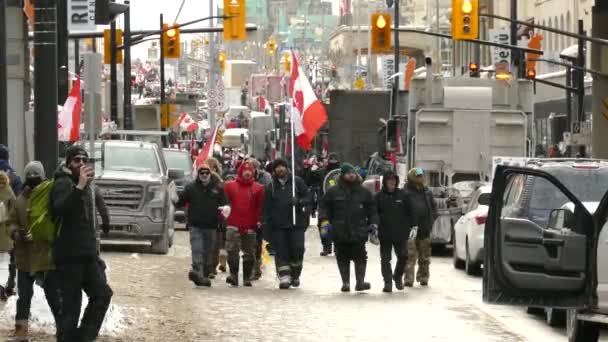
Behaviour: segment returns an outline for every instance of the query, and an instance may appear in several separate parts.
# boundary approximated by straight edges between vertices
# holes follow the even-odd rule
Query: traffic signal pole
[[[58,75],[58,82],[57,87],[58,95],[57,99],[58,101],[57,105],[63,105],[66,100],[68,95],[69,81],[68,54],[68,29],[67,6],[67,0],[57,0],[57,43]],[[75,63],[77,66],[78,62]]]
[[[400,48],[399,39],[399,30],[400,22],[399,18],[400,14],[399,7],[400,0],[394,0],[394,27],[396,28],[394,31],[394,73],[397,74],[399,71]],[[391,112],[392,116],[398,116],[399,86],[400,82],[398,81],[400,80],[399,76],[395,76],[393,81],[392,102],[392,108]],[[367,72],[370,72],[369,67]]]
[[[7,57],[6,30],[7,32],[6,23],[6,0],[0,0],[0,144],[8,145],[8,119],[7,84]]]
[[[592,156],[595,158],[608,159],[608,79],[595,77],[593,80],[592,91]],[[604,0],[596,0],[592,12],[592,36],[597,39],[608,39],[608,25],[604,24],[608,21],[608,3]],[[605,54],[606,48],[597,44],[592,44],[591,53],[591,69],[604,73],[608,73],[608,65],[605,61]]]
[[[110,43],[111,47],[110,58],[110,120],[118,125],[118,121],[117,88],[117,52],[116,29],[116,24],[113,20],[110,25]]]
[[[132,89],[131,78],[131,44],[130,21],[130,6],[124,13],[124,31],[123,35],[124,57],[123,65],[124,69],[123,99],[123,126],[125,130],[133,130],[132,113],[132,108],[131,93]],[[127,0],[123,3],[129,6],[131,1]]]
[[[165,104],[165,74],[164,47],[164,41],[161,33],[160,42],[160,84],[160,102],[161,114],[164,109],[166,113],[166,128],[168,129],[170,124],[169,113],[168,108],[164,108]],[[162,32],[163,26],[164,22],[163,18],[163,14],[161,12],[160,17],[160,28]]]
[[[215,88],[216,83],[215,76],[218,56],[215,47],[215,35],[210,34],[209,40],[210,62],[208,74],[207,89],[210,90]],[[215,129],[216,125],[216,113],[215,108],[208,108],[208,119],[211,129]],[[209,0],[209,16],[213,16],[214,12],[214,0]],[[213,18],[209,22],[209,28],[213,27]]]

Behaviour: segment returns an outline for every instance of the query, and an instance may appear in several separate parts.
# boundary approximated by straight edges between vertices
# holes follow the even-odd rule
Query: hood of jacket
[[[8,176],[5,172],[1,171],[0,172],[0,202],[3,201],[9,200],[15,196],[10,185],[10,180]]]
[[[388,171],[383,174],[382,183],[382,192],[389,193],[388,189],[386,184],[388,179],[392,179],[390,178],[396,179],[396,187],[394,192],[398,191],[400,180],[399,176],[394,172],[392,171]]]
[[[245,161],[239,166],[237,174],[237,182],[241,183],[242,184],[252,184],[255,182],[256,174],[256,170],[255,166],[251,163],[247,161]],[[243,177],[243,173],[248,170],[252,172],[252,178],[249,180],[245,180]]]

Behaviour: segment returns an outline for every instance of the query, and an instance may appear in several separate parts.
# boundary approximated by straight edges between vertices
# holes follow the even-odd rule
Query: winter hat
[[[8,147],[2,144],[0,144],[0,160],[8,160],[9,158],[9,152]]]
[[[66,165],[70,163],[75,157],[80,156],[87,157],[88,159],[88,154],[86,150],[82,146],[78,145],[71,145],[66,151]]]
[[[209,165],[207,164],[209,163],[204,162],[202,163],[198,166],[197,171],[201,172],[199,171],[205,169],[207,169],[205,170],[211,171],[211,169]]]
[[[282,166],[288,169],[289,167],[287,161],[284,159],[279,158],[274,161],[272,165],[272,170],[274,171],[277,167]]]
[[[9,187],[10,183],[10,181],[9,177],[6,172],[2,171],[0,171],[0,189],[3,189]]]
[[[25,166],[24,173],[26,177],[27,178],[31,178],[39,177],[42,179],[46,178],[45,173],[44,167],[40,161],[31,161]]]
[[[342,175],[349,173],[356,173],[356,170],[354,166],[348,163],[344,163],[341,168],[341,174],[344,174]]]

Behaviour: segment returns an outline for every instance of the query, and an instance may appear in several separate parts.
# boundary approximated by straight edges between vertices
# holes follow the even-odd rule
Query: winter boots
[[[332,245],[330,244],[323,244],[323,249],[320,254],[320,256],[327,256],[331,254],[332,254]]]
[[[289,289],[291,286],[292,280],[291,276],[287,275],[284,275],[279,278],[279,288],[282,289]]]
[[[371,286],[370,283],[364,281],[365,277],[366,270],[366,266],[367,262],[365,261],[357,261],[356,260],[355,265],[356,286],[355,289],[357,291],[363,291],[370,290]]]
[[[392,291],[392,282],[385,282],[384,287],[382,291],[386,293],[391,293]]]
[[[193,265],[193,269],[189,271],[188,276],[189,280],[193,282],[196,286],[203,286],[210,287],[211,285],[211,281],[205,275],[205,273],[202,265],[196,264],[198,265]]]
[[[246,287],[251,287],[252,285],[251,279],[254,265],[254,260],[243,260],[243,285]]]
[[[350,292],[350,261],[348,260],[338,260],[337,262],[342,282],[342,286],[341,291],[344,292]]]
[[[236,260],[228,260],[229,270],[230,268],[230,274],[226,279],[226,283],[227,283],[235,287],[239,286],[238,276],[239,270],[239,264],[240,260],[237,256]]]
[[[13,341],[18,342],[23,341],[29,341],[29,334],[28,325],[26,324],[16,324],[15,329],[14,338],[9,341]]]
[[[227,262],[227,253],[226,249],[220,249],[219,254],[219,259],[218,257],[219,263],[219,270],[223,273],[225,273],[227,270],[226,266]]]
[[[299,287],[300,285],[300,276],[302,272],[302,264],[300,261],[300,264],[296,266],[291,266],[291,286],[294,287]]]

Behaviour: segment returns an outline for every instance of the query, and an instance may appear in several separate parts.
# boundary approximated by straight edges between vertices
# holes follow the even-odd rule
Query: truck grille
[[[127,184],[98,184],[99,189],[104,199],[106,205],[108,209],[131,210],[138,210],[143,200],[143,187],[139,185]]]

